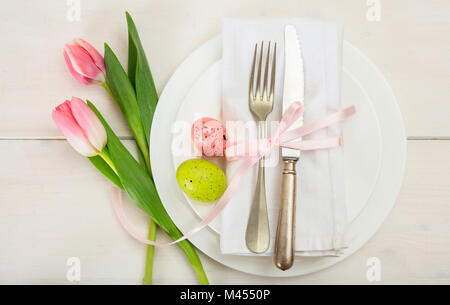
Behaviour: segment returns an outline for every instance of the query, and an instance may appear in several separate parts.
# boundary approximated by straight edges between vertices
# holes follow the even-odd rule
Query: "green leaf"
[[[99,156],[93,156],[95,157],[90,157],[88,158],[93,165],[105,176],[112,182],[117,186],[122,189],[124,188],[120,180],[120,179],[106,162]]]
[[[147,167],[150,163],[148,151],[148,144],[141,120],[141,115],[140,108],[137,101],[134,89],[123,68],[115,55],[109,46],[105,42],[105,56],[104,56],[106,68],[106,82],[111,93],[118,104],[136,140],[138,146],[145,159]]]
[[[128,37],[128,75],[129,79],[135,89],[136,65],[137,67],[137,51],[134,43],[132,38],[129,34]]]
[[[141,113],[141,120],[148,144],[150,140],[150,133],[152,121],[158,100],[158,96],[149,65],[140,39],[134,21],[127,11],[126,15],[128,27],[128,41],[129,45],[128,54],[128,75],[131,82],[134,86],[138,103]]]
[[[173,238],[178,238],[182,236],[181,232],[177,228],[167,213],[160,200],[156,189],[154,183],[145,170],[133,157],[117,137],[98,111],[93,104],[88,101],[88,104],[93,110],[99,118],[106,130],[108,139],[107,144],[110,156],[121,179],[122,184],[132,200],[142,209],[153,218],[156,223]]]
[[[149,171],[150,177],[152,177],[151,172],[151,170],[146,163],[146,161],[140,149],[137,149],[139,163],[147,170],[148,173]]]
[[[90,101],[86,101],[88,105],[96,114],[105,128],[108,137],[107,146],[110,156],[120,177],[125,190],[136,205],[145,211],[155,222],[160,227],[174,240],[182,237],[182,234],[173,222],[167,213],[160,199],[153,181],[143,167],[138,164],[138,163],[128,151],[115,134],[96,108]],[[183,251],[191,264],[199,279],[201,284],[208,284],[208,280],[205,273],[200,260],[193,245],[187,240],[183,240],[177,244]]]

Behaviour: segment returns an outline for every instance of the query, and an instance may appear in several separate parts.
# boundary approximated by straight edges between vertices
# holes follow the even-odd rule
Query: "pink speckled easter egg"
[[[203,117],[194,122],[191,129],[191,136],[195,146],[201,151],[204,156],[210,157],[214,157],[223,156],[226,145],[227,137],[226,130],[222,123],[215,119],[207,117]]]

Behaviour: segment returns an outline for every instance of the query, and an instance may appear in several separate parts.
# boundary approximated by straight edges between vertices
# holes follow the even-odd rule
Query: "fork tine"
[[[267,97],[267,87],[268,77],[270,58],[270,48],[271,42],[269,41],[267,54],[266,58],[264,75],[263,90],[263,95],[264,101]]]
[[[257,44],[256,42],[255,46],[253,58],[253,60],[250,77],[249,92],[249,96],[250,100],[253,100],[255,95],[254,95],[253,91],[254,77],[255,67],[257,51]]]
[[[278,44],[274,43],[274,47],[272,64],[271,79],[270,91],[269,98],[271,102],[273,102],[274,88],[275,79],[276,61],[276,49],[277,45]]]
[[[261,73],[262,60],[263,52],[264,48],[263,41],[261,42],[260,53],[258,67],[258,72],[256,86],[255,97],[258,93],[261,98],[262,95],[260,91]]]

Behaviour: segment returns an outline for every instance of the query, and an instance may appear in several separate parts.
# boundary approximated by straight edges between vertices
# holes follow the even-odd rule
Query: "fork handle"
[[[270,235],[268,219],[265,184],[265,159],[264,155],[259,161],[257,181],[249,216],[246,231],[246,245],[249,250],[255,253],[263,253],[267,251],[270,241]],[[266,133],[266,125],[264,121],[259,121],[258,128],[259,138],[264,138]]]
[[[281,203],[279,213],[275,244],[274,255],[274,262],[277,267],[282,270],[286,270],[292,267],[294,260],[295,234],[295,229],[296,179],[296,167],[297,159],[284,159],[284,167],[282,175],[281,198]]]

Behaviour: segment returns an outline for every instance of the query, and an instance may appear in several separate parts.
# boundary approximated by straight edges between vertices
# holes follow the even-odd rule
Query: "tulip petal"
[[[99,74],[103,75],[102,71],[97,67],[92,58],[81,46],[75,45],[66,44],[65,49],[64,49],[71,63],[74,70],[83,76],[93,79],[97,78]]]
[[[54,121],[73,148],[81,154],[89,157],[97,155],[98,151],[90,144],[82,129],[78,125],[75,120],[70,109],[70,101],[66,101],[54,109],[52,113],[52,117]]]
[[[69,57],[66,51],[64,49],[64,57],[67,64],[68,68],[70,72],[74,77],[77,81],[85,85],[87,85],[91,83],[92,81],[92,79],[85,77],[77,72],[73,67]]]
[[[90,44],[86,41],[80,38],[76,39],[75,38],[75,43],[79,45],[84,49],[87,51],[87,52],[91,57],[96,65],[101,71],[105,71],[105,65],[104,60],[101,54]]]
[[[80,128],[83,130],[91,145],[97,149],[98,151],[102,151],[105,146],[107,141],[107,137],[106,132],[102,124],[96,115],[88,105],[82,100],[76,97],[72,97],[70,104],[70,106],[73,115]]]

